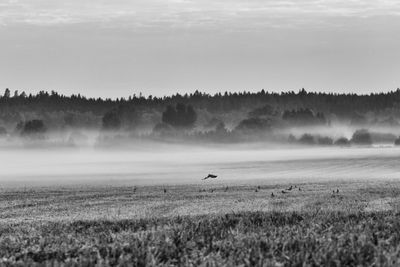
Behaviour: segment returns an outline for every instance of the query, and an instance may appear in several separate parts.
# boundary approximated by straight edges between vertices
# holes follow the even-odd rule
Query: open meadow
[[[41,0],[0,0],[0,266],[66,267],[119,266],[285,267],[400,266],[400,1],[387,0]]]
[[[282,182],[252,181],[251,185],[238,182],[229,184],[218,182],[191,185],[141,186],[76,186],[8,188],[2,190],[0,196],[0,260],[2,265],[35,265],[124,266],[178,265],[185,266],[231,266],[235,265],[250,266],[390,266],[399,264],[400,238],[400,182],[392,179],[372,180],[359,180],[292,183],[288,181]]]
[[[398,163],[400,152],[399,147],[297,148],[265,148],[257,145],[224,147],[168,146],[121,150],[77,149],[5,149],[0,152],[0,183],[0,265],[73,266],[172,266],[379,266],[400,265],[400,167]],[[219,175],[216,179],[202,180],[209,172]]]

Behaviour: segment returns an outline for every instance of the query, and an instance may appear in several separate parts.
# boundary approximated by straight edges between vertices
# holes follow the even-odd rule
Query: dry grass
[[[289,184],[228,185],[199,186],[135,187],[115,188],[111,187],[63,188],[44,188],[2,191],[0,198],[0,260],[2,264],[19,265],[33,264],[110,265],[142,266],[147,265],[233,265],[296,266],[305,264],[310,266],[377,265],[398,265],[400,246],[400,226],[399,222],[400,182],[382,180],[378,182],[365,181],[329,182],[295,184],[303,190],[295,188],[287,194],[280,193]],[[331,193],[338,188],[340,193]],[[276,197],[271,197],[273,191]]]

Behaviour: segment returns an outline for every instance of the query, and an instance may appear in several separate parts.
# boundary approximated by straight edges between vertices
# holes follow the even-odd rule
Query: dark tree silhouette
[[[116,130],[120,128],[121,126],[121,121],[115,109],[104,114],[103,118],[102,119],[102,125],[103,129],[108,130]]]
[[[130,129],[134,128],[138,119],[137,113],[135,108],[134,107],[134,106],[126,104],[121,104],[117,107],[116,112],[116,114],[120,120],[121,122],[121,126],[123,126]]]
[[[193,127],[197,119],[197,115],[192,106],[188,105],[187,106],[181,103],[178,103],[175,108],[173,106],[169,105],[163,113],[162,116],[162,121],[165,123],[177,128],[188,128]]]
[[[260,108],[257,108],[249,112],[248,116],[251,117],[271,116],[275,115],[275,110],[272,106],[267,104]]]
[[[276,112],[273,116],[267,115],[270,111],[268,107],[257,109],[268,105],[279,110],[286,110],[282,117],[289,125],[298,125],[323,123],[331,118],[344,119],[358,124],[364,120],[357,115],[364,116],[368,112],[372,112],[381,116],[398,118],[400,113],[400,89],[384,93],[373,93],[366,95],[308,92],[303,89],[297,92],[293,91],[278,93],[263,91],[253,93],[247,92],[225,92],[212,95],[196,91],[190,94],[178,94],[161,97],[150,96],[146,98],[142,95],[132,95],[127,98],[106,99],[98,98],[87,98],[79,94],[65,96],[54,91],[48,92],[44,91],[34,94],[21,93],[10,96],[10,89],[0,96],[0,122],[8,128],[25,118],[27,114],[35,114],[41,117],[49,128],[58,127],[56,121],[64,123],[70,127],[99,127],[99,122],[104,114],[112,110],[116,110],[121,122],[121,127],[135,126],[139,117],[139,124],[143,118],[143,114],[150,114],[154,125],[162,112],[166,110],[163,122],[167,122],[175,127],[182,127],[181,124],[190,124],[186,121],[193,121],[197,110],[201,110],[213,117],[224,118],[230,116],[233,111],[247,113],[251,112],[250,117],[275,117],[272,119],[281,119]],[[177,111],[177,103],[192,107],[185,110],[192,116],[185,116],[187,120],[180,120],[174,115]],[[135,112],[117,112],[120,106],[125,110],[134,108]],[[69,113],[74,115],[74,120],[64,120],[64,116]],[[176,112],[167,112],[171,107]]]
[[[6,87],[3,97],[6,99],[10,98],[10,90],[7,88]]]
[[[235,131],[266,131],[271,130],[271,123],[270,121],[266,119],[256,118],[250,118],[248,119],[242,120],[239,124],[235,129]]]
[[[46,131],[46,128],[42,120],[36,120],[31,120],[24,123],[23,126],[21,134],[24,136],[39,136],[43,135]]]
[[[324,117],[323,113],[318,112],[315,114],[311,109],[305,108],[306,109],[291,110],[287,110],[283,113],[282,119],[294,124],[302,124],[300,125],[309,124],[307,125],[314,124],[325,124],[326,122],[325,115]]]
[[[394,142],[395,145],[398,146],[400,145],[400,135]]]

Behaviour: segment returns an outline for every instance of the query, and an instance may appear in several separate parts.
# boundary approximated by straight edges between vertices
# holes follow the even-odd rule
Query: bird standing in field
[[[218,178],[217,177],[217,175],[211,174],[207,174],[209,175],[205,177],[201,180],[206,180],[211,178],[212,179]]]
[[[272,191],[271,196],[273,198],[275,196],[273,192]]]

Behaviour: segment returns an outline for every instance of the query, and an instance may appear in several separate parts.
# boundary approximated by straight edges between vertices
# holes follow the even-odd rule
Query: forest
[[[261,141],[292,144],[323,145],[339,145],[385,143],[400,144],[398,137],[400,133],[400,89],[384,93],[372,93],[367,95],[308,92],[304,88],[296,92],[292,91],[279,93],[262,90],[258,92],[225,92],[212,95],[198,91],[188,94],[178,94],[162,97],[138,95],[134,94],[126,98],[107,99],[99,98],[87,98],[79,94],[66,96],[53,91],[49,92],[43,91],[33,94],[6,89],[0,99],[0,136],[8,140],[18,137],[28,140],[45,140],[54,139],[54,133],[58,134],[58,142],[72,145],[88,139],[86,132],[97,133],[96,142],[102,144],[116,140],[143,139],[168,141],[207,142],[232,142]]]

